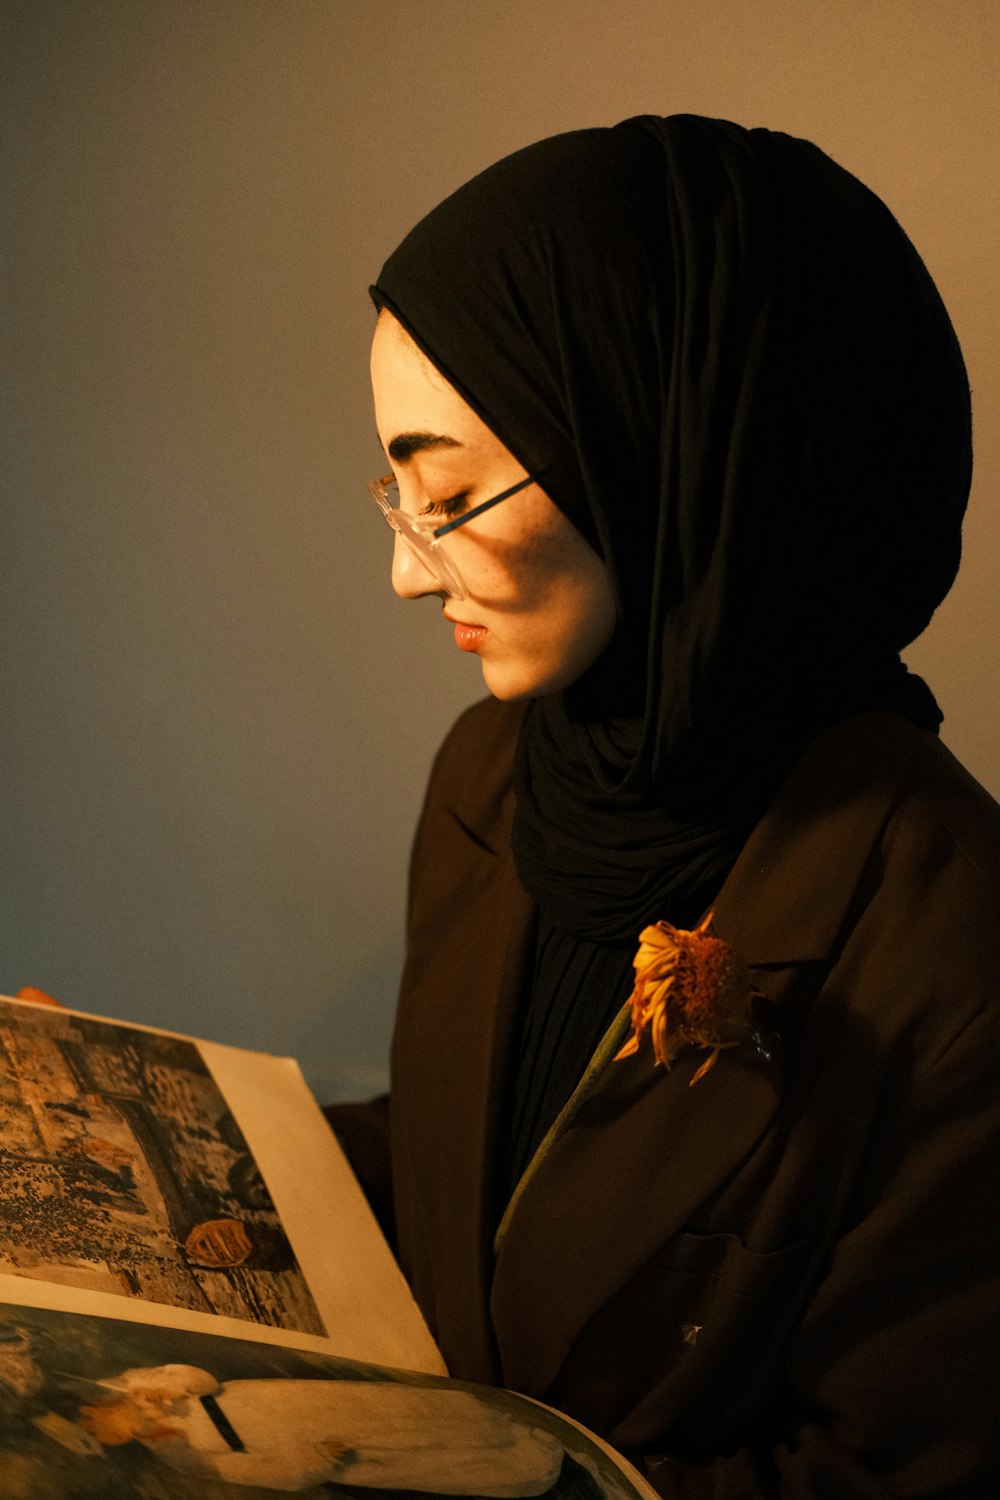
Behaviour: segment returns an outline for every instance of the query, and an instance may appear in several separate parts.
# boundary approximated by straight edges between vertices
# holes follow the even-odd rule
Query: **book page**
[[[654,1491],[622,1457],[562,1415],[520,1396],[423,1374],[341,1359],[314,1336],[261,1327],[249,1338],[221,1334],[222,1320],[117,1298],[119,1317],[95,1312],[102,1295],[11,1277],[0,1282],[0,1476],[15,1481],[18,1500],[161,1500],[231,1500],[293,1492],[310,1500],[335,1492],[358,1499],[397,1490],[487,1500],[544,1495],[549,1500],[657,1500]]]
[[[0,1275],[73,1289],[82,1295],[160,1305],[195,1318],[243,1322],[292,1334],[328,1338],[343,1357],[440,1373],[445,1367],[342,1153],[294,1062],[49,1006],[0,1000]]]

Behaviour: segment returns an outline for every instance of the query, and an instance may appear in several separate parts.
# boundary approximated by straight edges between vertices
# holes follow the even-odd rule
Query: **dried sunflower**
[[[685,1046],[692,1045],[710,1049],[710,1055],[689,1081],[694,1084],[712,1067],[722,1049],[751,1042],[764,1056],[769,1055],[753,1013],[758,996],[748,972],[727,943],[710,933],[712,912],[693,930],[678,929],[664,920],[643,929],[634,963],[636,978],[630,1001],[632,1009],[632,1033],[614,1060],[636,1054],[643,1031],[648,1027],[656,1061],[668,1069]]]

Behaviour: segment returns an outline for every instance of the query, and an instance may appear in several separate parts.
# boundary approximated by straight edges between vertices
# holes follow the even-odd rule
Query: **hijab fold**
[[[753,825],[808,741],[847,713],[890,709],[934,729],[942,717],[928,687],[904,668],[899,653],[926,625],[956,574],[971,467],[969,391],[959,346],[933,282],[903,231],[880,199],[808,141],[717,120],[679,114],[557,136],[515,153],[472,180],[420,222],[385,265],[372,296],[392,311],[434,363],[560,507],[608,565],[619,619],[604,657],[570,689],[535,700],[526,716],[517,757],[514,849],[520,877],[550,922],[590,941],[623,942],[656,917],[693,920],[724,877]]]

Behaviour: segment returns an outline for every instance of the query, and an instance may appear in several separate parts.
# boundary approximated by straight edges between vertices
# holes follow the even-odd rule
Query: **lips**
[[[467,651],[475,651],[485,638],[487,634],[487,630],[485,626],[465,624],[460,622],[454,622],[454,633],[456,645],[461,649]]]
[[[461,649],[467,651],[475,651],[488,635],[488,627],[474,622],[464,622],[456,619],[443,609],[444,618],[454,627],[454,636],[456,645]]]

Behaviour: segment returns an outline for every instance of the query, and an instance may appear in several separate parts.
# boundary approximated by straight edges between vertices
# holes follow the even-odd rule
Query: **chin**
[[[512,702],[537,696],[531,689],[517,686],[506,682],[497,682],[484,673],[485,685],[493,697],[499,700]]]
[[[482,667],[485,685],[494,698],[512,702],[544,696],[568,686],[577,674],[566,670],[546,672],[542,671],[506,670],[499,664],[483,662]]]

